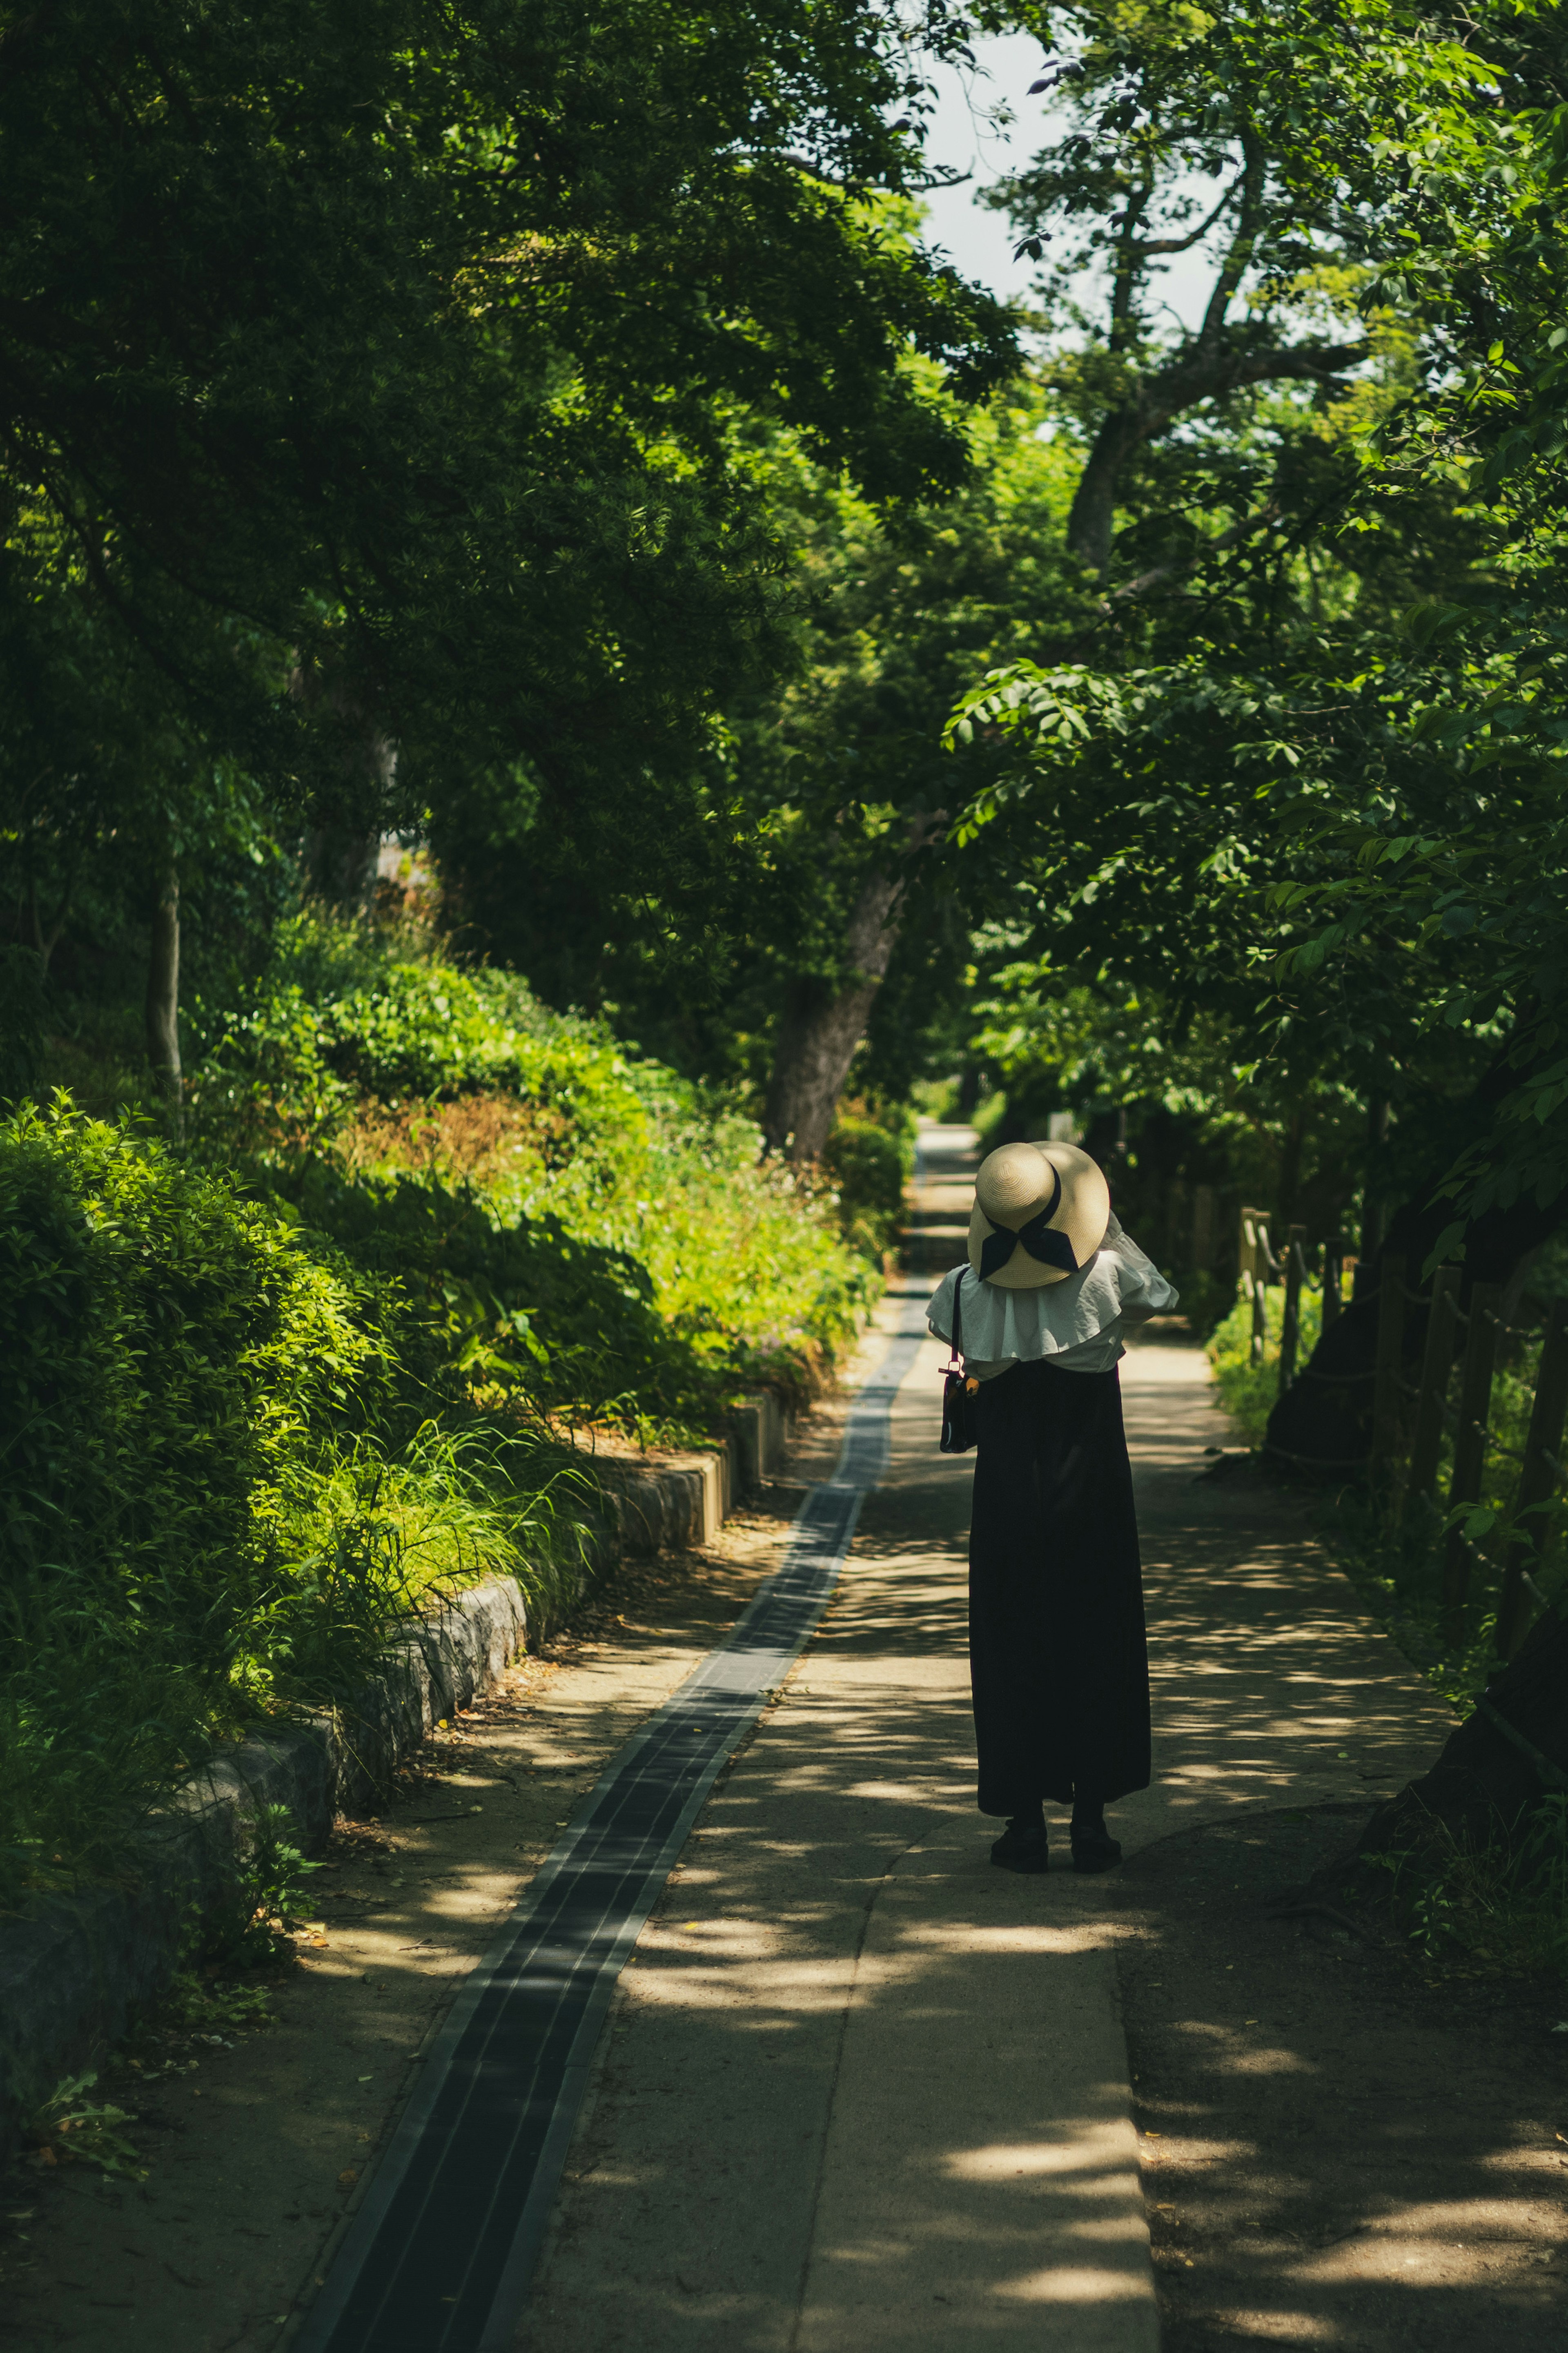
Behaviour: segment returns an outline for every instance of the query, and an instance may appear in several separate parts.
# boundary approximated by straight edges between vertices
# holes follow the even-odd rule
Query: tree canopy
[[[1072,100],[1078,128],[1011,192],[1020,227],[1033,229],[1048,204],[1109,244],[1110,321],[1071,364],[1087,480],[1126,427],[1131,377],[1143,402],[1169,372],[1226,360],[1206,421],[1167,452],[1170,480],[1186,491],[1176,553],[1168,491],[1159,553],[1142,517],[1094,551],[1108,581],[1098,629],[1055,662],[1034,659],[975,684],[952,731],[1005,747],[1000,770],[959,818],[958,840],[1027,871],[1039,946],[1066,976],[1105,966],[1158,990],[1179,1024],[1200,1008],[1247,1026],[1262,1077],[1298,1088],[1331,1065],[1359,1092],[1407,1104],[1467,1092],[1500,1054],[1516,1076],[1479,1123],[1448,1120],[1449,1153],[1403,1180],[1428,1190],[1448,1172],[1459,1200],[1444,1248],[1461,1248],[1466,1218],[1529,1184],[1543,1201],[1568,1182],[1568,1161],[1554,1138],[1552,968],[1544,952],[1561,860],[1550,818],[1557,631],[1553,294],[1562,279],[1552,199],[1562,174],[1555,36],[1524,15],[1271,8],[1204,26],[1184,13],[1048,12],[1087,43]],[[1210,231],[1223,239],[1216,290],[1246,298],[1235,330],[1209,305],[1196,326],[1159,336],[1138,293],[1152,266],[1142,230],[1163,166],[1221,179]],[[1365,322],[1360,344],[1342,344],[1342,378],[1268,411],[1246,392],[1294,349],[1300,321],[1326,303]],[[1178,182],[1176,227],[1198,199]],[[1245,219],[1252,240],[1228,280]],[[1086,145],[1087,110],[1106,136]]]
[[[874,5],[587,10],[542,0],[438,9],[403,0],[279,11],[141,9],[86,1],[12,14],[1,37],[8,233],[0,281],[14,626],[60,590],[126,636],[186,727],[297,793],[416,810],[465,765],[526,758],[547,782],[688,753],[718,687],[744,673],[768,636],[776,552],[729,427],[736,409],[787,416],[806,444],[885,497],[954,480],[965,453],[949,403],[898,359],[924,352],[959,396],[983,390],[1012,359],[1011,334],[998,306],[879,224],[879,195],[919,177],[914,119],[894,110],[919,90],[920,41],[955,39],[940,9],[910,37]],[[399,763],[364,752],[367,736],[395,745]]]
[[[141,907],[313,828],[424,829],[437,845],[471,949],[520,962],[552,997],[604,1007],[695,1073],[750,1087],[776,1140],[812,1157],[847,1082],[905,1088],[934,1051],[961,1054],[964,990],[986,1004],[970,1055],[1019,1031],[1005,1003],[1100,991],[1089,1030],[1129,1073],[1117,1024],[1136,999],[1172,1039],[1197,1027],[1270,1120],[1294,1088],[1397,1108],[1464,1097],[1500,1055],[1513,1074],[1460,1176],[1470,1204],[1559,1185],[1554,764],[1562,45],[1549,15],[1374,5],[982,6],[975,21],[1039,37],[1040,146],[994,195],[1041,265],[1033,334],[926,248],[917,217],[931,59],[964,53],[957,9],[722,5],[700,10],[362,4],[303,16],[130,12],[82,3],[5,20],[8,242],[0,279],[7,410],[2,694],[14,747],[5,845],[21,939],[45,955],[88,869],[117,871]],[[1205,272],[1202,301],[1178,318],[1162,274],[1173,261]]]

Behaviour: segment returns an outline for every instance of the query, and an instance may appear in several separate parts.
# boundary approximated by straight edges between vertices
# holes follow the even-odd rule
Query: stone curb
[[[697,1546],[710,1540],[743,1494],[754,1490],[781,1458],[790,1435],[791,1419],[777,1395],[770,1392],[748,1401],[731,1417],[731,1430],[721,1447],[686,1453],[662,1453],[654,1459],[601,1457],[595,1462],[596,1475],[616,1505],[618,1547],[623,1556],[640,1556],[663,1548]]]
[[[394,1769],[442,1721],[493,1686],[529,1633],[526,1600],[515,1577],[491,1577],[462,1592],[386,1652],[386,1666],[349,1711],[251,1736],[184,1783],[137,1834],[133,1867],[121,1883],[43,1901],[32,1916],[0,1919],[0,2164],[16,2152],[24,2123],[62,2076],[85,2070],[122,2035],[132,2012],[168,1988],[191,1926],[222,1902],[259,1809],[287,1807],[306,1848],[322,1844],[337,1813],[365,1809]],[[790,1416],[771,1392],[742,1407],[722,1448],[655,1459],[602,1460],[595,1466],[616,1519],[591,1555],[585,1588],[624,1557],[706,1543],[738,1501],[776,1466],[790,1435]],[[566,1612],[535,1613],[534,1640],[547,1640]]]

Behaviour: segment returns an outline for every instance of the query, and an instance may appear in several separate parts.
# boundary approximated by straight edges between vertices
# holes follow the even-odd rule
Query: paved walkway
[[[894,1408],[892,1454],[822,1630],[712,1800],[622,1980],[519,2343],[541,2353],[725,2348],[739,2353],[819,2353],[925,2346],[1153,2353],[1159,2339],[1103,1883],[1062,1873],[1024,1881],[988,1866],[990,1827],[975,1813],[964,1636],[965,1549],[972,1462],[936,1453],[942,1349],[922,1347]],[[1155,1679],[1156,1787],[1114,1811],[1128,1851],[1221,1811],[1359,1797],[1395,1786],[1428,1759],[1445,1714],[1306,1544],[1294,1503],[1194,1475],[1231,1432],[1212,1403],[1203,1354],[1173,1332],[1154,1331],[1122,1367],[1143,1535]],[[928,1183],[915,1200],[946,1264],[971,1163],[967,1131],[927,1131]],[[798,1475],[824,1476],[837,1442],[826,1428]]]

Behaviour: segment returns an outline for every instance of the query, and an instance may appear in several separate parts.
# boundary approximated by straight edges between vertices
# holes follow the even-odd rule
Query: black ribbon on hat
[[[1053,1192],[1047,1205],[1018,1230],[997,1226],[982,1242],[979,1272],[983,1280],[992,1277],[1010,1261],[1018,1244],[1036,1261],[1070,1275],[1079,1269],[1068,1235],[1049,1226],[1061,1198],[1061,1176],[1054,1163],[1048,1163],[1053,1172]]]

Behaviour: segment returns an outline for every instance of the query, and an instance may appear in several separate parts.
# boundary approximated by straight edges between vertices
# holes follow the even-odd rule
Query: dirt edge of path
[[[1226,2353],[1242,2345],[1331,2343],[1344,2353],[1561,2353],[1568,2273],[1568,2036],[1558,2032],[1563,1993],[1550,1980],[1429,1962],[1386,1913],[1344,1914],[1323,1898],[1323,1871],[1352,1843],[1369,1809],[1349,1803],[1241,1814],[1177,1832],[1134,1855],[1116,1882],[1110,1906],[1167,2353]]]

